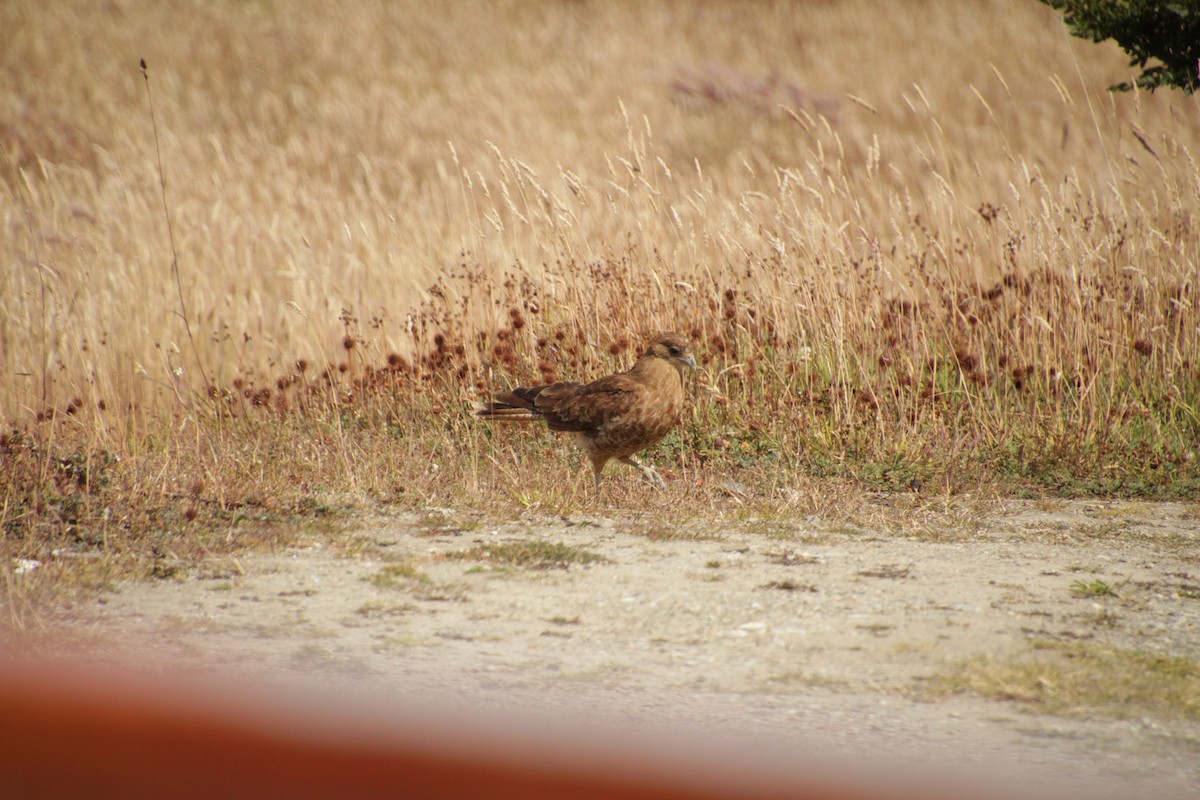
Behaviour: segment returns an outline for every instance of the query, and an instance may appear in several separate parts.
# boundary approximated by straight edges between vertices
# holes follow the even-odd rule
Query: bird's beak
[[[697,364],[694,357],[690,354],[680,360],[685,364],[685,365],[692,369],[697,369]]]

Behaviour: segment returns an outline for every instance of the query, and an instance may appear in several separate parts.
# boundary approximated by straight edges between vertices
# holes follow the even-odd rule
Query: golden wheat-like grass
[[[1117,49],[1072,40],[1052,12],[1035,4],[846,2],[771,6],[730,3],[354,4],[41,4],[19,0],[0,7],[2,131],[0,281],[0,405],[9,456],[73,486],[74,474],[52,467],[52,445],[165,459],[182,485],[229,486],[224,445],[267,454],[263,471],[238,478],[289,483],[273,459],[279,428],[255,445],[253,436],[292,417],[314,420],[331,446],[315,446],[300,472],[353,487],[426,481],[430,465],[460,464],[466,486],[508,486],[492,469],[555,444],[542,438],[497,441],[457,417],[477,394],[519,379],[589,378],[631,360],[641,336],[656,329],[688,329],[704,356],[693,415],[660,455],[688,476],[710,466],[850,477],[902,486],[1012,476],[1084,491],[1195,492],[1200,374],[1200,175],[1191,149],[1200,131],[1196,100],[1172,93],[1113,95],[1103,90],[1128,72]],[[387,471],[347,442],[355,429],[401,441]],[[138,59],[147,59],[163,166],[159,161]]]

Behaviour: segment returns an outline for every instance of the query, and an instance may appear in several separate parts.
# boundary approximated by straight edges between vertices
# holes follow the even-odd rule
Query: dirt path
[[[1200,526],[1194,508],[1172,505],[1063,504],[1052,512],[1014,503],[971,526],[927,527],[916,536],[881,535],[808,520],[678,530],[678,538],[648,537],[645,520],[579,518],[478,525],[447,510],[375,520],[347,540],[311,543],[282,554],[249,556],[184,579],[124,586],[85,613],[79,624],[99,633],[101,654],[149,648],[170,662],[306,680],[318,678],[322,687],[373,691],[470,707],[523,708],[651,730],[700,729],[776,751],[882,756],[894,763],[937,765],[1015,789],[1017,777],[1128,797],[1200,796],[1200,723],[1141,718],[1028,714],[1018,705],[963,694],[930,700],[926,680],[967,658],[1026,654],[1032,641],[1094,644],[1200,658]],[[532,542],[564,546],[563,558],[586,550],[602,559],[562,568],[504,565],[480,549]],[[1117,595],[1079,596],[1077,582],[1103,582]]]

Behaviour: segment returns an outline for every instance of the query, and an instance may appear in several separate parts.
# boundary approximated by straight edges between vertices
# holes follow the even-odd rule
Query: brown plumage
[[[518,388],[497,395],[478,410],[477,415],[486,419],[506,421],[545,421],[552,431],[575,432],[578,445],[591,462],[597,488],[605,463],[614,459],[639,469],[647,480],[661,489],[666,486],[654,468],[639,461],[634,454],[660,441],[679,422],[684,402],[684,369],[695,369],[696,364],[689,341],[680,333],[662,333],[653,338],[631,369],[605,377],[591,383],[562,382],[550,385]]]

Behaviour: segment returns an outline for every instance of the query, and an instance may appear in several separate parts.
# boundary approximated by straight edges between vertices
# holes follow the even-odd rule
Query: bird
[[[520,387],[496,395],[477,409],[477,416],[488,420],[530,422],[544,420],[551,431],[575,433],[576,443],[591,463],[596,491],[600,487],[604,466],[613,459],[637,469],[650,484],[661,490],[665,490],[665,482],[655,469],[637,458],[636,453],[657,443],[680,421],[685,399],[684,381],[685,371],[697,368],[689,338],[678,332],[663,332],[654,336],[631,368],[585,384],[570,381],[531,387]]]

